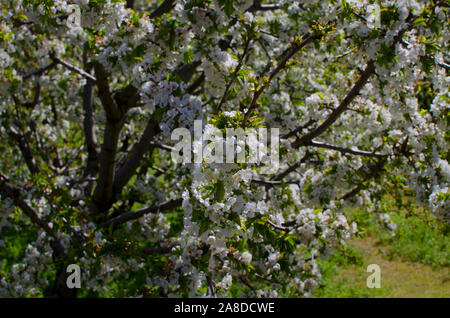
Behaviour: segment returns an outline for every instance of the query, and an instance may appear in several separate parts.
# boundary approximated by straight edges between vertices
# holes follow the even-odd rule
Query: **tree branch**
[[[291,58],[299,51],[305,46],[312,41],[321,38],[317,35],[311,35],[299,43],[294,43],[285,56],[277,66],[270,74],[268,80],[262,83],[260,88],[255,92],[251,103],[244,117],[243,126],[245,127],[251,114],[256,107],[258,99],[265,89],[270,83],[273,78],[285,67],[290,58]]]
[[[57,64],[57,63],[53,61],[53,62],[48,65],[47,66],[40,69],[32,73],[26,75],[21,78],[24,80],[26,80],[33,76],[40,76],[44,73],[54,68]]]
[[[310,158],[311,154],[309,152],[305,152],[307,153],[303,156],[303,158],[298,161],[279,174],[271,178],[271,180],[278,181],[282,180],[285,177],[290,173],[298,168],[303,163],[304,163]]]
[[[164,14],[169,12],[173,9],[175,0],[165,0],[162,4],[153,11],[150,15],[151,18],[156,18],[161,16]]]
[[[337,198],[338,201],[342,200],[346,200],[356,195],[363,189],[365,182],[366,182],[371,179],[377,177],[383,169],[384,163],[385,163],[385,159],[384,158],[380,160],[374,165],[367,165],[370,169],[366,176],[364,180],[363,180],[355,187],[350,191],[346,193],[342,196],[339,198]]]
[[[151,255],[154,254],[162,254],[170,252],[175,245],[170,245],[166,247],[162,247],[160,246],[151,248],[145,247],[140,250],[145,254]]]
[[[359,93],[375,70],[375,66],[373,61],[369,61],[365,69],[358,80],[344,99],[341,103],[320,126],[305,135],[301,137],[296,139],[291,145],[296,148],[308,144],[313,139],[321,134],[336,121],[339,117],[347,108],[354,99]]]
[[[226,96],[228,92],[236,78],[238,73],[242,66],[244,62],[244,60],[248,52],[249,45],[251,41],[251,38],[248,38],[245,44],[243,53],[240,59],[239,60],[238,64],[235,69],[230,80],[225,89],[224,93],[218,106],[217,109],[219,111],[226,100]]]
[[[312,141],[306,145],[322,148],[330,149],[338,151],[343,153],[347,153],[362,156],[381,158],[389,157],[391,155],[387,154],[379,154],[379,153],[363,151],[355,149],[345,148],[320,142]]]
[[[261,0],[255,0],[253,4],[245,11],[249,12],[266,11],[271,11],[280,9],[281,7],[281,5],[277,4],[261,4]]]
[[[116,177],[114,183],[114,193],[120,193],[122,189],[134,174],[142,159],[147,152],[154,147],[150,142],[156,134],[160,131],[158,123],[152,119],[150,119],[138,143],[135,144],[132,149],[128,158],[124,164],[116,173]]]
[[[57,57],[53,55],[51,55],[51,58],[55,63],[60,64],[64,66],[70,70],[77,73],[81,75],[87,79],[93,81],[94,83],[96,82],[96,78],[89,73],[79,68],[74,66],[67,62],[62,60]]]
[[[25,201],[22,197],[21,193],[23,190],[15,187],[10,184],[7,177],[0,173],[0,193],[4,196],[13,199],[15,205],[19,207],[23,212],[26,215],[37,225],[45,231],[51,238],[57,239],[55,234],[50,225],[42,220],[34,209],[27,203]]]
[[[150,207],[140,209],[135,211],[131,211],[126,213],[121,214],[113,218],[108,220],[102,224],[102,227],[107,228],[111,226],[114,228],[121,224],[125,223],[129,221],[137,219],[147,214],[152,213],[158,213],[175,208],[181,206],[183,199],[179,198],[180,199],[175,199],[164,203],[155,205]]]
[[[296,135],[304,129],[308,127],[312,124],[316,122],[316,120],[310,119],[308,122],[301,126],[300,126],[294,130],[286,134],[281,136],[281,139],[287,139],[291,137],[292,136]]]
[[[175,148],[167,145],[154,142],[150,142],[150,146],[151,145],[158,148],[168,151],[175,151]]]
[[[187,83],[191,79],[194,74],[196,69],[201,65],[201,61],[195,61],[193,62],[180,65],[174,72],[174,74],[179,76],[183,82]]]
[[[40,170],[37,165],[32,152],[30,146],[27,134],[25,133],[22,134],[17,132],[13,127],[9,127],[9,133],[11,137],[15,140],[22,154],[26,164],[29,170],[32,174],[35,174],[40,172]]]
[[[97,80],[96,82],[99,92],[99,97],[105,110],[108,122],[116,122],[122,120],[123,113],[115,101],[111,93],[109,86],[108,80],[108,76],[103,66],[99,62],[94,62],[94,67]]]
[[[93,203],[92,209],[94,214],[98,214],[107,211],[112,203],[113,187],[115,168],[115,159],[118,141],[123,122],[123,116],[124,112],[115,101],[110,91],[106,72],[101,64],[95,61],[94,65],[99,93],[99,96],[106,113],[107,121],[104,134],[104,138],[100,154],[99,171],[99,175],[92,199]]]
[[[95,134],[94,120],[93,111],[93,99],[94,95],[93,82],[89,80],[84,87],[83,98],[84,119],[83,124],[84,126],[85,140],[88,152],[88,161],[85,173],[84,172],[85,177],[88,176],[94,176],[98,168],[97,164],[98,156],[98,143]]]

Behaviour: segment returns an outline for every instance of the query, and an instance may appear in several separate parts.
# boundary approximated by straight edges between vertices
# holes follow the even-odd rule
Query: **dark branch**
[[[79,68],[74,66],[67,62],[62,60],[57,57],[53,55],[51,57],[54,62],[58,64],[60,64],[64,66],[70,70],[79,74],[91,81],[96,82],[96,78],[89,73]]]
[[[140,163],[145,154],[150,151],[153,147],[150,142],[154,137],[160,131],[158,123],[152,119],[150,119],[143,133],[139,142],[134,145],[127,160],[121,168],[117,171],[116,176],[114,183],[114,192],[119,193],[126,184],[131,178],[134,174]]]
[[[343,153],[347,153],[362,156],[381,158],[382,158],[390,156],[389,154],[379,154],[379,153],[363,151],[355,149],[345,148],[333,145],[323,143],[314,141],[311,141],[308,145],[316,147],[330,149],[338,151]]]
[[[119,215],[113,218],[108,220],[102,224],[102,227],[107,228],[111,226],[114,228],[121,224],[125,223],[129,221],[137,219],[147,214],[154,213],[158,213],[175,208],[181,205],[183,199],[179,198],[160,204],[138,210],[125,213]]]
[[[354,99],[359,93],[375,70],[375,66],[373,61],[369,61],[365,69],[358,80],[350,91],[341,103],[320,126],[305,135],[300,138],[297,138],[292,144],[293,147],[299,147],[307,144],[315,138],[327,130],[327,128],[331,126],[347,108]]]
[[[14,128],[10,127],[9,132],[10,136],[14,139],[18,146],[28,168],[32,174],[35,174],[40,172],[40,170],[37,165],[33,155],[27,133],[21,133],[17,132]]]
[[[99,93],[99,96],[106,113],[107,122],[104,134],[104,138],[100,154],[99,171],[99,176],[95,190],[92,198],[93,204],[93,213],[98,214],[107,211],[112,203],[113,187],[115,168],[115,159],[120,132],[123,122],[124,110],[117,104],[110,91],[107,75],[102,65],[98,63],[94,63],[94,65]]]
[[[175,0],[165,0],[160,6],[153,11],[150,15],[151,18],[156,18],[161,16],[164,14],[169,12],[173,9]]]
[[[53,61],[53,62],[48,65],[47,66],[40,69],[34,72],[27,75],[23,76],[23,80],[26,80],[33,76],[40,76],[44,73],[49,71],[54,68],[57,64],[57,63]]]
[[[156,254],[160,254],[169,253],[172,249],[174,246],[175,245],[170,245],[166,247],[157,246],[159,247],[147,248],[145,247],[140,250],[145,254],[151,255]]]
[[[177,68],[174,72],[174,74],[179,76],[183,82],[187,83],[191,79],[195,72],[197,68],[201,65],[201,61],[193,61],[195,62],[184,64],[183,64]]]
[[[294,130],[286,134],[281,136],[281,139],[287,139],[291,137],[296,135],[304,129],[308,127],[312,124],[316,122],[315,120],[311,119],[308,122],[301,126],[300,126]]]
[[[270,74],[268,80],[262,83],[260,88],[255,92],[251,103],[244,117],[243,126],[245,127],[251,114],[256,107],[258,99],[265,89],[270,83],[273,78],[285,67],[290,58],[291,58],[299,51],[305,46],[314,40],[321,38],[317,35],[310,35],[301,42],[299,43],[294,43],[290,49],[286,52],[284,57],[274,70]]]
[[[10,184],[7,177],[0,173],[0,192],[3,196],[11,198],[14,202],[14,204],[20,208],[23,212],[26,215],[37,225],[41,228],[51,237],[56,238],[56,236],[50,225],[42,220],[34,209],[23,199],[22,194],[23,190],[15,187]]]
[[[238,64],[235,69],[230,80],[225,89],[224,93],[218,106],[217,109],[219,112],[226,99],[226,97],[232,85],[236,78],[238,73],[242,66],[244,62],[244,60],[248,52],[249,45],[251,41],[250,37],[246,42],[245,44],[243,53],[239,60]]]
[[[339,198],[337,198],[338,201],[342,200],[346,200],[351,198],[358,194],[364,187],[367,181],[368,181],[379,176],[382,171],[383,171],[383,167],[385,163],[385,159],[381,159],[375,164],[367,164],[365,168],[369,168],[369,172],[365,175],[364,179],[359,182],[359,184],[350,191],[346,193],[342,196]]]

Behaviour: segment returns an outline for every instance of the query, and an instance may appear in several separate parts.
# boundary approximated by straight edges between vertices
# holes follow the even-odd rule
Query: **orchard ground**
[[[369,225],[366,229],[367,222],[372,218],[364,211],[357,210],[348,212],[349,216],[359,220],[360,232],[347,242],[345,246],[334,252],[330,258],[321,262],[324,269],[324,277],[321,287],[315,290],[312,297],[346,297],[423,298],[427,297],[450,298],[450,273],[449,269],[450,255],[448,231],[439,227],[434,221],[424,218],[425,213],[409,212],[404,211],[389,213],[398,226],[393,235],[380,226]],[[381,288],[369,289],[366,285],[366,280],[369,275],[366,271],[368,264],[378,264],[381,269]]]

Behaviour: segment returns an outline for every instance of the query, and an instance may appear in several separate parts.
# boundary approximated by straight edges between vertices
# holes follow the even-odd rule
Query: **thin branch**
[[[147,214],[154,213],[152,214],[158,213],[175,208],[181,206],[183,199],[179,198],[165,202],[166,203],[157,204],[153,206],[121,214],[113,218],[108,220],[102,224],[102,227],[107,228],[111,226],[114,228],[121,224],[125,223],[129,221],[137,219]]]
[[[40,76],[44,73],[49,71],[54,68],[57,64],[57,63],[53,61],[53,62],[48,65],[47,66],[40,69],[34,72],[23,76],[22,79],[25,80],[29,79],[31,77],[36,76]]]
[[[385,162],[385,159],[381,159],[374,165],[366,165],[371,168],[370,169],[368,173],[360,183],[355,187],[351,190],[335,200],[339,201],[342,200],[346,200],[358,194],[363,188],[366,182],[376,177],[383,171],[383,167]]]
[[[158,148],[168,151],[175,151],[175,148],[167,145],[154,142],[150,142],[150,146],[151,145]]]
[[[206,78],[204,73],[203,73],[187,88],[187,92],[190,94],[192,94],[202,85]]]
[[[241,68],[244,62],[244,60],[248,52],[249,45],[251,41],[251,38],[249,37],[246,42],[244,48],[243,53],[239,60],[238,64],[235,69],[232,75],[230,80],[225,89],[224,93],[218,106],[217,109],[219,111],[224,103],[225,103],[228,92],[235,80],[239,71]]]
[[[267,11],[272,11],[277,10],[281,8],[281,5],[277,4],[261,4],[261,1],[254,1],[253,5],[249,7],[246,11],[248,12]]]
[[[252,179],[251,182],[258,184],[263,185],[267,187],[273,187],[278,185],[287,184],[298,184],[298,181],[285,181],[285,182],[274,180],[266,180],[256,179]]]
[[[272,80],[286,65],[290,58],[291,58],[299,51],[305,46],[314,40],[321,38],[317,35],[311,35],[299,43],[294,43],[287,53],[282,53],[286,55],[277,66],[270,74],[267,81],[264,81],[259,89],[255,92],[251,103],[244,117],[243,126],[245,127],[251,114],[256,107],[258,99]]]
[[[81,145],[74,156],[67,161],[62,168],[58,170],[62,171],[60,173],[63,175],[70,171],[70,167],[74,161],[78,158],[83,149],[83,145]]]
[[[35,174],[40,172],[40,170],[37,165],[33,155],[27,133],[19,133],[12,127],[9,128],[9,133],[12,138],[16,141],[17,145],[18,146],[28,168],[32,174]]]
[[[312,119],[311,118],[308,122],[301,126],[300,126],[294,130],[286,134],[281,136],[281,139],[287,139],[291,137],[292,136],[296,135],[304,129],[308,127],[312,124],[316,122],[316,120]]]
[[[285,227],[277,225],[278,224],[275,224],[269,220],[265,221],[271,226],[276,229],[279,230],[286,232],[289,232],[293,229]]]
[[[347,153],[362,156],[381,158],[388,157],[391,155],[389,154],[381,154],[373,152],[363,151],[355,149],[345,148],[320,142],[312,141],[306,145],[322,148],[330,149],[338,151],[343,153]]]
[[[89,80],[90,80],[95,83],[96,82],[96,78],[89,73],[75,66],[74,66],[67,62],[58,58],[57,56],[51,55],[51,58],[55,63],[60,64],[64,66],[70,70],[81,75]]]
[[[267,186],[271,186],[280,185],[283,183],[280,181],[268,180],[252,179],[251,182],[262,185]]]
[[[8,178],[4,175],[0,173],[0,193],[4,196],[13,199],[15,205],[19,207],[24,213],[26,215],[37,225],[41,228],[50,236],[56,239],[56,236],[50,225],[41,219],[35,210],[27,203],[25,201],[22,197],[21,193],[23,190],[15,187],[10,184]]]
[[[214,283],[210,276],[211,275],[207,275],[208,290],[208,294],[209,294],[214,298],[218,297],[216,295],[216,294],[214,286]]]
[[[445,63],[438,63],[438,65],[444,68],[448,71],[450,70],[450,65],[449,65]]]
[[[183,64],[177,68],[174,72],[174,74],[179,76],[182,80],[183,82],[187,83],[191,79],[195,72],[197,68],[201,65],[201,61],[194,61],[192,62]]]
[[[41,87],[40,83],[37,81],[35,88],[35,92],[34,97],[32,102],[28,102],[23,104],[23,106],[30,109],[34,109],[39,102],[40,97]],[[17,101],[16,102],[17,104]]]
[[[321,134],[336,121],[339,117],[347,108],[354,99],[359,93],[375,70],[375,66],[373,61],[369,61],[365,69],[358,80],[344,99],[341,103],[320,126],[303,136],[295,140],[291,145],[295,148],[305,145],[312,141],[313,139]]]
[[[364,114],[364,111],[363,111],[359,109],[355,109],[348,107],[347,109],[348,111],[352,111],[360,114]],[[322,106],[327,109],[335,111],[334,110],[336,109],[332,107],[327,105]]]
[[[149,248],[145,247],[140,250],[145,254],[151,255],[154,254],[160,254],[169,253],[175,245],[170,245],[166,247],[157,246],[159,247],[157,247]]]
[[[23,25],[30,25],[34,23],[33,21],[25,20],[15,20],[13,23],[13,27],[19,27]]]
[[[371,21],[369,21],[364,17],[359,14],[352,9],[351,8],[351,13],[361,20],[365,23],[366,23],[366,24],[370,22]]]
[[[257,295],[256,290],[251,284],[247,278],[243,275],[240,275],[239,278],[241,281],[242,282],[256,295]]]
[[[307,151],[303,158],[298,161],[291,166],[290,166],[282,172],[272,177],[271,180],[278,181],[282,180],[282,179],[288,175],[293,171],[294,171],[303,163],[304,163],[310,158],[311,154]]]
[[[278,181],[282,179],[289,174],[297,169],[301,164],[303,159],[299,161],[298,161],[291,166],[290,166],[285,170],[279,174],[274,177],[273,180]]]
[[[350,91],[341,103],[321,125],[312,131],[300,138],[297,138],[292,144],[293,147],[299,147],[307,144],[315,138],[327,130],[339,117],[343,112],[347,110],[350,104],[359,93],[362,88],[364,87],[371,75],[375,73],[375,64],[373,60],[370,60],[367,65],[365,69],[358,80]],[[395,37],[391,48],[395,48],[396,43],[400,42],[402,38],[405,33],[413,28],[413,24],[421,15],[416,16],[409,16],[406,22],[407,23],[407,27],[399,31]],[[440,3],[437,3],[433,8],[437,5]]]

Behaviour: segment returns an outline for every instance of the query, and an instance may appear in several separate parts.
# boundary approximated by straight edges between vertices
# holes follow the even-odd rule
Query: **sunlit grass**
[[[350,240],[344,247],[335,251],[329,259],[321,261],[324,272],[322,285],[314,293],[314,297],[450,297],[450,241],[449,236],[444,227],[431,217],[427,216],[421,211],[399,211],[388,213],[397,225],[394,236],[389,232],[374,223],[370,215],[365,211],[351,209],[348,213],[349,220],[357,222],[360,230],[359,234]],[[369,289],[366,284],[367,277],[371,274],[366,271],[368,264],[378,264],[381,269],[381,288]]]

